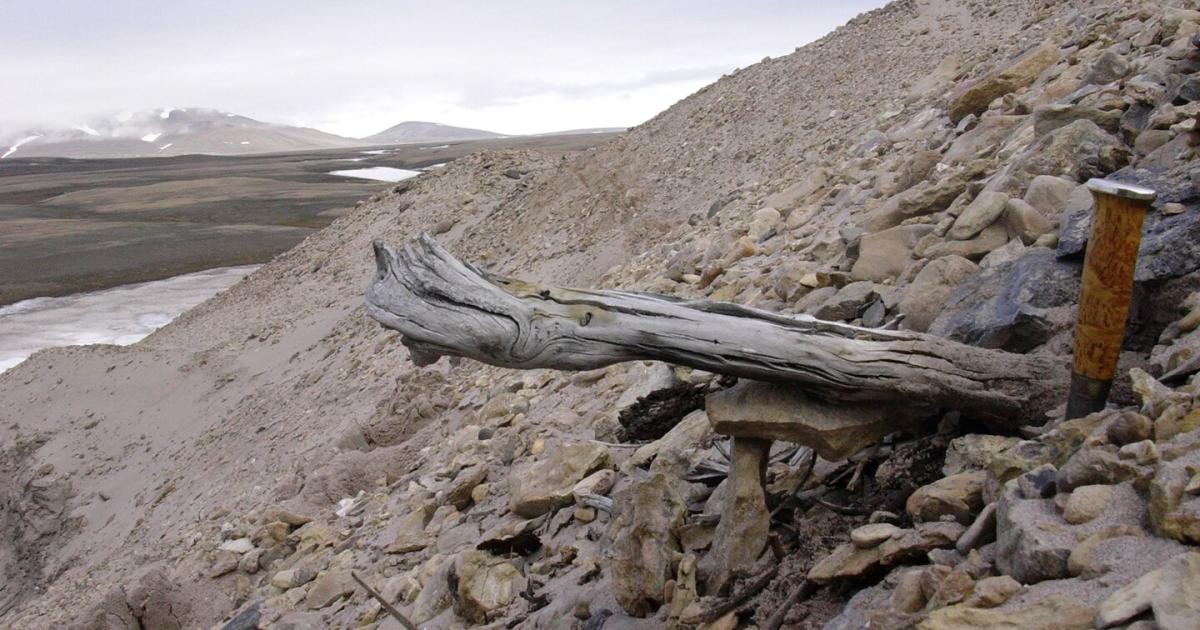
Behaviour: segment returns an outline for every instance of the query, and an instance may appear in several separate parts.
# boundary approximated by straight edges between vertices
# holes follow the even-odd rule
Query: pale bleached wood
[[[1046,358],[978,348],[922,333],[864,328],[800,316],[790,317],[728,303],[682,300],[653,294],[560,288],[491,275],[454,257],[426,234],[396,249],[376,241],[377,273],[367,295],[368,313],[386,327],[399,331],[416,365],[428,365],[444,355],[468,357],[492,365],[523,369],[589,370],[624,361],[658,360],[746,378],[788,383],[830,400],[900,401],[911,407],[956,409],[990,424],[1009,427],[1045,422],[1044,413],[1059,403],[1066,384],[1066,366]]]

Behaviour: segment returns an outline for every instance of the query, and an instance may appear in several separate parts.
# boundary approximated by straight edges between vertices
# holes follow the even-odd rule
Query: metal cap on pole
[[[1133,279],[1146,211],[1157,195],[1154,190],[1105,179],[1091,179],[1086,183],[1095,200],[1091,231],[1084,261],[1081,292],[1076,325],[1072,376],[1066,412],[1067,419],[1080,417],[1103,409],[1107,402],[1122,346],[1132,295]]]

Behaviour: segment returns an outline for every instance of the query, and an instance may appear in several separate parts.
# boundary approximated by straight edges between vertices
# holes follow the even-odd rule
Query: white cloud
[[[307,125],[346,135],[367,135],[404,120],[430,120],[513,133],[541,132],[567,128],[635,125],[729,70],[811,41],[859,12],[881,4],[883,0],[857,0],[849,2],[754,0],[742,4],[665,0],[654,2],[518,2],[505,0],[440,3],[387,0],[342,3],[266,0],[247,3],[129,0],[117,4],[66,0],[50,3],[22,3],[7,7],[0,25],[0,86],[22,86],[5,90],[0,127],[81,120],[100,112],[194,106],[212,107],[267,120]]]

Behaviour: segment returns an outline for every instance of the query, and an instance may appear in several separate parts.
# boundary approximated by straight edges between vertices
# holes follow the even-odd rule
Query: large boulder
[[[972,82],[964,84],[952,92],[949,98],[949,113],[952,121],[956,122],[971,114],[979,114],[986,110],[992,101],[1005,95],[1031,85],[1041,73],[1056,63],[1061,58],[1058,44],[1052,41],[1048,41],[1022,55],[1013,62],[1005,65]]]
[[[1028,351],[1046,341],[1063,326],[1048,313],[1049,309],[1075,303],[1079,297],[1079,265],[1057,260],[1054,251],[1044,248],[1031,248],[1019,259],[992,267],[962,282],[946,302],[943,310],[930,326],[929,332],[969,344],[1018,352]]]
[[[1198,192],[1188,178],[1173,177],[1163,172],[1129,168],[1114,174],[1112,179],[1148,187],[1159,193],[1153,209],[1146,214],[1135,272],[1135,282],[1157,281],[1182,276],[1200,269],[1200,206],[1196,203]],[[1084,187],[1073,195],[1061,223],[1057,250],[1060,258],[1083,256],[1090,233],[1093,210],[1093,199]],[[1171,214],[1160,211],[1169,203],[1179,203],[1184,208],[1182,212]]]
[[[905,291],[904,296],[898,305],[898,311],[905,317],[901,325],[904,329],[926,332],[943,308],[947,300],[963,280],[979,271],[979,266],[963,257],[951,255],[936,258],[925,265]]]
[[[594,471],[611,465],[611,457],[606,447],[593,443],[566,443],[561,445],[549,446],[541,459],[533,463],[518,467],[509,473],[510,497],[510,508],[514,513],[527,518],[533,518],[552,510],[571,505],[574,501],[572,491],[575,484]]]
[[[706,410],[715,432],[732,436],[783,440],[810,446],[822,457],[830,461],[840,460],[876,442],[889,433],[897,429],[895,412],[877,404],[861,403],[830,403],[808,396],[797,388],[758,381],[743,380],[733,387],[710,394],[706,400]]]

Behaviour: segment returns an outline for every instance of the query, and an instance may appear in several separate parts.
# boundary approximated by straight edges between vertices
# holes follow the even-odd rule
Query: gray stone
[[[975,516],[983,506],[982,491],[988,474],[982,471],[971,471],[945,477],[925,486],[920,487],[909,496],[906,502],[906,510],[915,522],[927,522],[940,520],[944,517],[951,517],[959,523],[965,525],[971,524]]]
[[[1027,499],[1043,499],[1055,496],[1058,490],[1056,483],[1058,472],[1051,464],[1044,464],[1021,475],[1017,479],[1017,484],[1022,496]]]
[[[1137,282],[1148,282],[1183,276],[1200,269],[1200,214],[1191,201],[1196,195],[1190,178],[1172,177],[1164,171],[1129,168],[1112,175],[1113,179],[1150,188],[1158,192],[1157,207],[1181,200],[1187,210],[1177,214],[1167,214],[1157,211],[1147,212],[1134,277]],[[1090,234],[1092,213],[1092,202],[1086,190],[1079,193],[1078,201],[1073,197],[1070,211],[1064,216],[1060,227],[1058,253],[1060,257],[1074,257],[1083,255]]]
[[[1076,452],[1059,470],[1056,481],[1058,492],[1071,492],[1082,486],[1093,485],[1111,485],[1133,478],[1138,473],[1135,466],[1122,460],[1114,453],[1094,448],[1083,448]]]
[[[514,600],[525,584],[525,578],[513,564],[504,558],[493,556],[487,551],[465,551],[460,558],[457,573],[457,591],[456,610],[466,619],[475,623],[485,623]]]
[[[1108,485],[1087,485],[1076,488],[1069,496],[1064,507],[1063,516],[1068,523],[1075,524],[1084,523],[1093,519],[1109,506],[1113,487]]]
[[[1144,612],[1150,610],[1152,598],[1159,581],[1161,570],[1152,570],[1109,595],[1100,606],[1096,619],[1096,628],[1109,628],[1128,621]]]
[[[950,521],[919,523],[914,529],[904,530],[881,544],[878,548],[880,561],[884,566],[888,566],[917,559],[934,549],[949,549],[954,547],[957,541],[965,531],[966,527],[958,523]]]
[[[999,455],[1019,442],[1020,438],[986,434],[968,434],[952,439],[947,450],[942,471],[943,475],[951,475],[969,470],[987,470],[990,464]]]
[[[924,266],[910,284],[898,306],[898,310],[905,318],[900,325],[905,329],[923,332],[927,330],[942,309],[946,301],[960,283],[979,270],[979,266],[960,256],[945,256],[933,260]]]
[[[610,569],[616,601],[629,614],[636,617],[644,617],[653,613],[664,602],[666,582],[675,576],[672,568],[675,555],[681,552],[677,534],[686,514],[686,504],[664,474],[654,473],[644,480],[636,482],[614,496],[614,512],[610,535],[612,541],[612,555]]]
[[[453,558],[442,557],[437,560],[429,577],[424,582],[421,590],[411,606],[409,615],[412,622],[416,624],[422,624],[435,617],[454,603],[454,593],[450,587],[450,581],[452,577],[455,563]]]
[[[1076,182],[1049,175],[1039,175],[1032,179],[1023,199],[1027,203],[1048,218],[1060,217],[1067,208],[1068,201],[1078,186]],[[1086,187],[1082,190],[1087,191]]]
[[[1059,517],[1051,499],[1012,499],[1007,497],[999,502],[997,514],[997,534],[996,565],[1003,572],[1026,584],[1068,576],[1067,560],[1076,541],[1069,528]]]
[[[1159,535],[1192,544],[1200,544],[1200,497],[1186,492],[1200,468],[1200,450],[1194,450],[1186,454],[1161,464],[1150,484],[1150,499],[1149,506],[1151,522]]]
[[[984,507],[972,523],[957,541],[955,547],[957,552],[964,555],[968,554],[971,550],[976,549],[994,540],[996,532],[996,516],[997,504],[993,502]]]
[[[1074,303],[1079,295],[1079,267],[1075,264],[1058,261],[1053,251],[1043,248],[1030,248],[1020,259],[983,271],[973,278],[960,284],[948,300],[943,311],[930,326],[930,333],[973,345],[1019,352],[1025,352],[1043,343],[1063,326],[1049,317],[1047,309]]]
[[[1024,152],[1014,158],[1011,164],[1014,173],[1023,173],[1028,176],[1053,175],[1084,182],[1093,177],[1104,177],[1126,166],[1130,161],[1131,153],[1119,139],[1107,133],[1090,120],[1076,120],[1043,136]]]
[[[1080,80],[1085,84],[1093,84],[1104,85],[1118,80],[1128,75],[1130,64],[1126,59],[1112,50],[1106,50],[1097,57],[1086,69]]]
[[[771,441],[736,436],[733,440],[729,481],[732,485],[720,520],[715,531],[711,550],[701,559],[698,569],[709,593],[721,592],[736,573],[743,573],[751,568],[766,547],[770,526],[770,515],[767,505],[764,484]]]
[[[835,548],[833,552],[818,562],[807,574],[807,579],[819,584],[827,584],[836,580],[855,579],[869,575],[881,568],[879,547],[861,549],[852,543],[845,543]]]
[[[1077,120],[1089,120],[1105,131],[1112,134],[1118,133],[1122,116],[1122,111],[1102,110],[1092,107],[1075,104],[1050,104],[1036,107],[1033,112],[1035,135],[1040,137]]]
[[[612,463],[608,450],[602,445],[591,443],[567,443],[548,447],[542,458],[534,463],[518,467],[509,474],[510,496],[510,510],[524,517],[532,518],[553,510],[573,504],[572,487],[589,474]]]
[[[1015,238],[1025,245],[1032,245],[1039,237],[1052,231],[1054,226],[1044,215],[1032,206],[1021,199],[1011,198],[1007,203],[1003,217],[1009,238]]]
[[[1004,213],[1009,196],[1003,193],[990,191],[983,191],[969,204],[957,218],[948,233],[949,237],[956,240],[967,240],[977,235],[985,228],[993,223]]]
[[[898,276],[911,260],[913,250],[919,240],[934,230],[934,226],[930,225],[915,224],[892,227],[878,232],[863,235],[860,244],[860,254],[851,271],[851,276],[857,280],[867,280],[878,282]]]
[[[348,568],[336,567],[320,572],[311,584],[305,598],[305,604],[310,609],[319,609],[328,606],[344,596],[352,593],[357,587],[351,576]]]
[[[976,127],[955,139],[941,160],[944,164],[953,165],[977,159],[990,157],[1001,147],[1014,130],[1026,118],[1023,116],[989,116],[982,119]]]
[[[861,281],[847,284],[825,302],[814,314],[817,318],[829,321],[848,321],[859,317],[866,308],[877,296],[873,282]]]
[[[964,193],[972,182],[986,174],[989,169],[989,162],[985,160],[977,160],[950,170],[938,179],[923,182],[887,200],[873,211],[865,226],[867,230],[873,233],[897,226],[907,219],[931,214],[947,209],[958,197]]]
[[[1163,630],[1194,630],[1200,622],[1200,553],[1194,551],[1174,557],[1162,568],[1162,572],[1153,593],[1151,605],[1156,623]]]
[[[994,223],[982,230],[980,234],[968,240],[950,240],[935,244],[921,251],[918,245],[917,253],[925,257],[932,258],[951,255],[955,255],[977,261],[996,249],[1005,245],[1008,241],[1008,231],[1004,224]]]
[[[949,98],[949,113],[952,121],[956,123],[971,114],[979,114],[985,111],[993,100],[1032,84],[1042,72],[1056,63],[1061,58],[1058,44],[1052,41],[1047,41],[1014,61],[988,74],[973,82],[962,84],[952,92]]]
[[[850,537],[853,544],[861,549],[868,549],[877,546],[902,531],[900,528],[889,523],[873,523],[858,527],[850,532]]]

